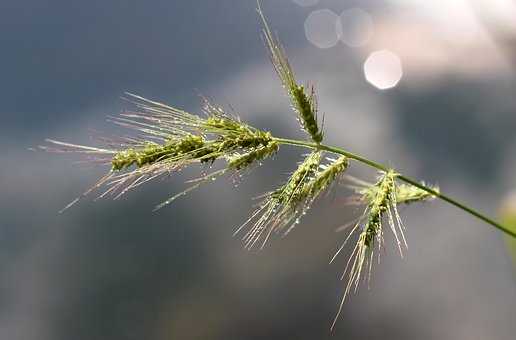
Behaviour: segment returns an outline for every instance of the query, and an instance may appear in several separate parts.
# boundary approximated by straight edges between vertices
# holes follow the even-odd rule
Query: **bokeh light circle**
[[[293,2],[303,7],[307,7],[316,5],[319,1],[320,0],[293,0]]]
[[[372,37],[374,28],[373,21],[371,15],[365,11],[359,8],[353,8],[343,12],[340,16],[340,29],[339,36],[341,41],[345,44],[351,47],[357,47],[365,45]]]
[[[304,26],[307,39],[316,46],[323,49],[332,47],[337,44],[339,37],[338,27],[340,26],[339,16],[329,9],[323,9],[311,12],[305,21]]]
[[[379,50],[381,51],[376,51],[370,54],[364,64],[364,74],[367,81],[379,89],[383,90],[395,87],[401,79],[403,75],[402,64],[400,58],[392,52],[387,50]]]

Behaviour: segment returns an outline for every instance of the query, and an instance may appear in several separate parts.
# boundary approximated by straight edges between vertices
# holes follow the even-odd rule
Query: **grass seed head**
[[[396,240],[398,250],[402,256],[402,240],[406,248],[406,242],[404,234],[404,228],[397,210],[396,192],[397,192],[396,178],[398,174],[392,170],[390,170],[381,174],[377,182],[373,185],[371,189],[365,192],[363,198],[366,203],[365,211],[352,230],[332,260],[337,256],[352,235],[357,231],[359,232],[358,239],[345,267],[342,277],[343,279],[347,274],[347,282],[343,298],[338,311],[331,328],[333,328],[339,316],[346,297],[350,292],[353,287],[356,293],[362,277],[367,278],[368,283],[370,281],[375,251],[378,252],[378,262],[380,259],[380,251],[384,243],[384,233],[383,226],[384,220],[386,220]],[[367,270],[367,276],[363,275]]]
[[[320,170],[313,178],[304,188],[300,196],[308,201],[313,202],[319,195],[327,190],[344,171],[346,171],[349,166],[349,160],[346,156],[342,156],[335,160],[334,160],[329,164],[324,165],[320,165]]]
[[[193,152],[202,149],[205,145],[205,139],[201,136],[187,135],[179,139],[173,139],[162,145],[148,141],[140,149],[130,148],[122,150],[115,154],[112,159],[112,170],[119,171],[130,167],[135,164],[138,168],[155,163],[162,160],[175,158],[178,159],[182,156],[193,159],[199,157],[199,153]]]
[[[417,202],[429,201],[435,199],[435,196],[431,194],[426,191],[409,184],[401,184],[397,186],[396,196],[397,204],[409,204]],[[431,189],[439,193],[439,187],[435,186],[430,186]]]
[[[261,246],[264,246],[273,232],[281,232],[288,233],[294,225],[298,223],[300,212],[297,208],[300,201],[299,196],[303,190],[304,186],[308,184],[316,173],[321,161],[322,152],[316,151],[307,156],[304,160],[291,175],[285,184],[273,191],[266,194],[256,210],[251,216],[236,232],[237,233],[250,223],[254,223],[248,232],[244,235],[243,240],[246,248],[250,249],[262,240]]]
[[[252,150],[242,154],[237,153],[233,155],[228,158],[228,168],[235,170],[241,170],[250,166],[251,165],[261,161],[264,159],[268,158],[277,153],[279,149],[279,144],[275,141],[269,141],[266,145],[253,149]]]
[[[226,113],[223,109],[204,100],[204,112],[206,117],[197,116],[161,103],[153,101],[134,95],[128,94],[130,100],[136,107],[135,111],[125,112],[110,120],[116,124],[137,133],[135,137],[123,137],[124,143],[111,142],[108,149],[71,144],[52,140],[47,140],[50,145],[40,147],[48,151],[63,152],[76,152],[98,157],[95,161],[111,165],[111,171],[84,194],[104,186],[105,190],[99,197],[111,196],[117,198],[129,191],[153,179],[170,174],[192,164],[212,163],[219,159],[228,160],[227,169],[205,177],[214,178],[223,174],[226,170],[239,171],[278,152],[279,145],[269,132],[259,130]],[[196,186],[206,181],[198,181]]]
[[[263,39],[268,50],[270,59],[274,68],[280,79],[290,99],[292,107],[297,114],[300,123],[302,127],[310,136],[313,141],[317,143],[321,143],[323,139],[323,132],[318,123],[318,113],[317,102],[314,87],[308,85],[309,91],[304,86],[297,83],[294,73],[286,55],[284,48],[278,40],[273,34],[264,15],[259,2],[258,3],[258,12],[262,20],[263,28]]]
[[[132,94],[127,94],[128,99],[135,107],[134,111],[125,112],[110,120],[116,124],[134,131],[135,135],[107,142],[106,147],[100,148],[49,140],[47,145],[39,147],[45,150],[55,152],[73,152],[95,157],[96,162],[112,166],[110,171],[79,197],[69,204],[66,209],[84,196],[102,187],[106,188],[98,197],[111,196],[117,198],[128,191],[154,179],[182,169],[193,164],[211,164],[220,159],[225,160],[225,167],[188,182],[194,185],[159,204],[157,210],[200,186],[229,172],[237,173],[277,153],[281,139],[275,139],[269,132],[256,129],[204,98],[203,116],[194,114]],[[282,143],[308,146],[314,150],[298,166],[285,183],[277,189],[262,196],[262,200],[251,216],[235,233],[239,233],[247,224],[253,224],[242,238],[247,249],[261,243],[262,248],[273,233],[287,234],[295,226],[317,198],[331,187],[349,166],[349,158],[342,156],[326,164],[321,163],[324,147],[321,143],[323,139],[323,130],[318,121],[318,105],[314,87],[301,85],[297,82],[284,49],[269,27],[258,1],[258,12],[263,22],[263,36],[272,64],[286,91],[301,126],[315,143],[289,143],[285,138]],[[365,204],[365,210],[332,260],[338,255],[352,235],[358,233],[357,241],[348,260],[342,276],[347,278],[344,295],[333,323],[332,330],[340,314],[346,297],[352,289],[356,291],[362,278],[370,281],[375,251],[380,261],[380,250],[384,245],[384,225],[386,221],[394,236],[399,251],[402,256],[402,245],[407,246],[402,222],[397,209],[398,204],[406,204],[435,198],[431,193],[410,185],[396,185],[397,172],[390,170],[381,173],[376,183],[371,184],[355,179],[355,190],[359,197],[358,202]],[[371,166],[383,168],[371,162],[366,162]],[[439,188],[433,187],[431,191],[438,192]]]
[[[323,131],[319,128],[317,115],[318,115],[317,99],[316,99],[314,86],[310,87],[310,91],[307,95],[304,85],[296,85],[288,90],[288,91],[292,100],[294,109],[298,114],[298,119],[302,127],[310,136],[313,141],[317,143],[321,143],[323,139]]]
[[[397,184],[396,187],[396,200],[397,204],[408,204],[433,200],[435,196],[428,192],[412,185],[406,184]],[[356,192],[359,196],[358,201],[361,202],[368,202],[376,196],[379,188],[364,181],[359,180],[355,178],[349,177],[352,180],[358,184],[358,186],[352,186]],[[439,188],[436,186],[429,186],[433,191],[439,192]]]

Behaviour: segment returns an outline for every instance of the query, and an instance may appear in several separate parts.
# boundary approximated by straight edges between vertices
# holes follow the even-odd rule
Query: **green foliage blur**
[[[513,194],[503,203],[500,215],[501,221],[503,224],[509,227],[513,230],[516,230],[516,194]],[[516,271],[516,238],[508,236],[504,236],[508,251],[512,258],[515,269]]]

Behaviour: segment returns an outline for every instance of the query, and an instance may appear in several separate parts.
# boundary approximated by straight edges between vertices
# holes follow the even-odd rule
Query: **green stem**
[[[442,200],[472,215],[490,225],[515,238],[516,238],[516,232],[486,216],[472,208],[469,207],[442,193],[438,192],[411,178],[403,175],[398,175],[398,179],[425,191]],[[291,145],[314,149],[323,150],[333,153],[343,155],[374,168],[383,171],[390,170],[386,166],[356,154],[337,147],[336,147],[304,141],[280,138],[275,138],[276,141],[281,144]]]

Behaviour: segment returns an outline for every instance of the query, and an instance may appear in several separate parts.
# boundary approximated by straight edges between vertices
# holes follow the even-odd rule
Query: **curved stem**
[[[436,191],[409,177],[399,174],[398,179],[425,191],[442,200],[466,212],[488,224],[515,238],[516,238],[516,232],[486,216],[474,209],[469,207],[446,195]],[[336,147],[304,141],[280,138],[274,138],[278,143],[282,144],[298,146],[313,149],[324,150],[333,153],[342,155],[382,171],[386,171],[390,169],[384,165],[343,149]]]

